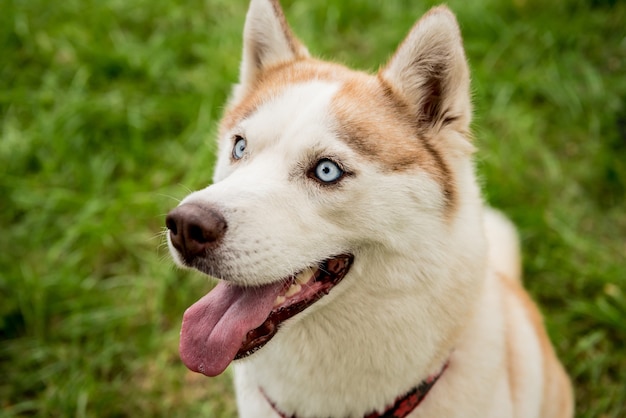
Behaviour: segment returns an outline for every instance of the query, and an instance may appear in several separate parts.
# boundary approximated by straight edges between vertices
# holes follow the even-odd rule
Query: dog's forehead
[[[335,81],[310,80],[293,84],[260,105],[249,117],[242,121],[240,127],[245,133],[256,149],[278,144],[286,150],[294,150],[321,142],[331,134],[332,120],[329,111],[333,98],[341,85]]]
[[[227,132],[231,130],[243,121],[249,118],[263,106],[281,97],[284,92],[297,85],[310,83],[316,81],[331,83],[339,82],[347,78],[348,69],[335,64],[309,59],[277,66],[265,71],[248,91],[235,94],[236,101],[230,103],[220,125],[220,132]],[[281,115],[274,115],[278,119]]]

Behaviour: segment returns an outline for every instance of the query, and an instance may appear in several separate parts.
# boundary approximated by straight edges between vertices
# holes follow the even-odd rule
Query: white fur
[[[418,111],[424,104],[425,66],[411,66],[421,56],[431,68],[444,67],[442,105],[455,119],[448,124],[444,116],[430,127],[429,135],[443,155],[456,190],[453,207],[447,208],[441,182],[419,164],[403,170],[389,170],[337,137],[331,103],[341,88],[341,82],[313,79],[291,85],[265,102],[222,134],[213,185],[188,196],[182,203],[204,203],[220,209],[229,227],[218,249],[214,274],[244,287],[273,282],[336,254],[352,252],[356,260],[345,279],[317,303],[284,323],[274,338],[254,355],[235,363],[238,411],[242,417],[277,417],[262,392],[284,412],[301,417],[357,417],[381,409],[450,362],[448,368],[412,417],[539,417],[545,400],[543,382],[546,362],[556,362],[552,354],[543,351],[524,304],[511,295],[501,275],[519,278],[519,258],[516,231],[505,217],[483,207],[471,157],[473,148],[465,136],[470,118],[467,68],[455,19],[447,9],[439,9],[419,22],[380,75]],[[265,68],[296,59],[279,16],[269,0],[253,0],[248,14],[240,84],[231,103],[231,108],[247,98]],[[353,172],[335,188],[324,187],[305,175],[316,159],[333,157]],[[244,158],[233,162],[231,154],[235,134],[248,140]],[[510,376],[510,363],[522,360],[525,372],[518,376]],[[519,358],[508,357],[511,341]],[[253,49],[261,42],[263,51]],[[300,58],[309,54],[302,48]]]
[[[180,203],[201,202],[216,203],[227,217],[229,232],[219,250],[223,255],[222,276],[228,276],[242,285],[257,285],[272,282],[295,273],[316,261],[322,261],[331,254],[339,254],[350,246],[350,237],[345,235],[332,218],[318,216],[330,205],[343,205],[351,197],[343,193],[331,196],[312,205],[308,195],[316,192],[316,187],[307,180],[301,166],[308,163],[311,151],[321,147],[320,138],[329,138],[329,130],[324,111],[337,87],[327,83],[311,82],[294,88],[262,108],[251,117],[226,134],[224,142],[231,145],[230,138],[234,132],[246,136],[248,144],[245,157],[235,165],[230,162],[231,147],[222,146],[215,173],[215,184],[203,190],[192,193]],[[322,148],[334,154],[351,154],[350,150],[339,142]],[[313,216],[321,221],[314,225],[308,221]],[[342,237],[335,241],[328,241],[329,236]],[[276,121],[276,114],[285,116]]]
[[[495,271],[512,280],[521,280],[521,265],[519,243],[517,232],[513,224],[501,213],[492,209],[485,210],[485,233],[490,243],[488,250],[488,258]]]

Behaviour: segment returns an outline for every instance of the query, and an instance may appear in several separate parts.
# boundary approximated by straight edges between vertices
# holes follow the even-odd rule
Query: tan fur
[[[428,173],[442,185],[448,208],[453,209],[455,198],[454,183],[451,172],[436,144],[425,134],[421,134],[416,128],[414,119],[403,102],[391,92],[385,81],[380,78],[363,77],[360,73],[344,84],[332,103],[332,112],[335,116],[338,124],[337,131],[338,137],[350,145],[363,156],[386,171],[402,171],[417,167]],[[390,126],[385,122],[389,120],[396,120],[394,124]],[[402,138],[402,141],[393,141],[388,138]],[[368,102],[369,106],[362,105]]]
[[[259,72],[285,61],[296,59],[305,58],[309,56],[307,49],[298,41],[291,31],[281,10],[280,5],[277,0],[269,0],[269,8],[267,4],[251,3],[244,31],[244,49],[240,77],[243,89],[250,89],[258,77]]]
[[[454,16],[446,7],[441,6],[432,9],[416,23],[391,59],[381,71],[379,75],[390,81],[390,86],[395,86],[395,94],[403,98],[412,109],[413,113],[417,115],[420,129],[433,129],[437,131],[449,124],[462,133],[468,132],[471,111],[471,107],[468,96],[464,94],[469,85],[469,75],[462,46],[460,32]]]
[[[504,296],[508,303],[521,303],[527,318],[530,322],[538,338],[542,354],[543,374],[543,400],[541,410],[541,416],[554,418],[569,417],[573,415],[573,400],[571,395],[572,389],[571,384],[555,353],[544,327],[543,320],[538,308],[518,281],[511,280],[511,278],[500,276],[503,285],[506,293]],[[507,367],[512,394],[522,384],[517,380],[526,366],[517,359],[517,350],[512,344],[510,337],[507,341]],[[506,325],[508,330],[514,330],[518,325],[513,321],[509,320]],[[517,402],[524,402],[524,399],[513,399]]]

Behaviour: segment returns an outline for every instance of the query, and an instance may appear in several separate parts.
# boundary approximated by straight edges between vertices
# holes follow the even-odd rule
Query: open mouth
[[[319,300],[344,278],[353,263],[354,255],[344,254],[327,259],[318,266],[305,269],[298,274],[268,285],[247,288],[220,281],[216,287],[186,311],[183,320],[180,343],[180,354],[183,361],[189,369],[210,376],[215,376],[223,372],[233,360],[246,357],[263,347],[278,331],[282,323],[301,312]]]

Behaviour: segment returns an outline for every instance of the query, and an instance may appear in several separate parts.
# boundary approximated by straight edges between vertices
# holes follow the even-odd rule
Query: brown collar
[[[373,412],[368,414],[363,418],[405,418],[421,403],[438,380],[447,368],[450,361],[447,361],[438,374],[432,375],[411,390],[405,394],[400,396],[382,412]],[[277,414],[282,418],[297,418],[297,415],[288,415],[281,411],[267,396],[263,390],[260,390]]]

